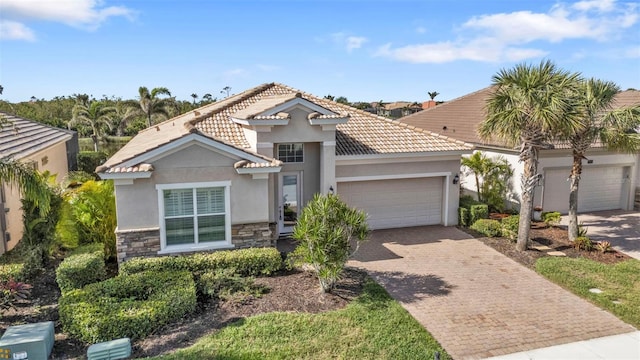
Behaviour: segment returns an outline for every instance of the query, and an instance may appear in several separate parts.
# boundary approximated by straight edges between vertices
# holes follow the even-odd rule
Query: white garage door
[[[443,181],[442,176],[432,178],[426,178],[404,179],[346,182],[338,184],[338,193],[341,199],[351,206],[365,211],[368,215],[368,224],[371,229],[379,229],[440,224],[442,220],[442,211]]]
[[[620,209],[621,207],[621,200],[623,185],[623,167],[598,167],[584,169],[580,180],[578,198],[578,211],[583,212]],[[562,170],[551,170],[545,172],[543,207],[545,211],[558,211],[562,213],[567,213],[569,205],[569,188],[570,184],[567,180],[570,169],[564,169]]]

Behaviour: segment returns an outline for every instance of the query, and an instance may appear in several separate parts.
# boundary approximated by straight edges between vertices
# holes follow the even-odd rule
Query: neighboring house
[[[422,110],[423,108],[421,104],[414,102],[398,101],[380,105],[380,104],[375,102],[371,104],[374,106],[371,110],[367,109],[367,111],[377,114],[377,115],[395,119],[415,113]]]
[[[442,137],[341,104],[314,96],[280,84],[271,83],[262,85],[171,119],[142,131],[96,170],[101,178],[115,180],[118,226],[116,231],[118,260],[123,261],[136,256],[152,256],[206,250],[260,246],[273,246],[280,235],[290,233],[302,208],[315,194],[336,192],[345,202],[368,212],[370,228],[376,229],[435,224],[449,226],[457,224],[458,188],[452,180],[459,170],[461,155],[472,152],[470,145]]]
[[[505,147],[503,144],[486,142],[480,139],[477,133],[478,126],[486,117],[485,104],[493,88],[489,87],[398,120],[401,122],[437,133],[447,137],[474,144],[477,151],[481,151],[493,157],[502,156],[508,160],[514,170],[512,182],[513,194],[509,201],[516,207],[520,201],[520,180],[524,169],[518,158],[519,149]],[[632,210],[634,206],[634,193],[640,186],[640,155],[611,152],[595,144],[587,153],[580,182],[579,195],[579,212],[618,209]],[[546,211],[557,211],[567,214],[569,203],[569,184],[568,179],[572,163],[572,151],[560,145],[553,149],[540,151],[539,172],[542,176],[534,194],[534,206],[540,206]],[[629,90],[617,94],[614,107],[622,107],[640,104],[640,91]],[[475,182],[470,179],[463,179],[463,186],[472,193],[475,189]]]
[[[41,172],[47,171],[52,175],[57,174],[56,180],[61,181],[68,171],[77,169],[78,139],[76,132],[52,127],[33,121],[0,112],[4,122],[0,130],[0,158],[11,158],[26,163],[32,164],[35,169]],[[3,183],[0,190],[0,198],[2,202],[0,209],[0,232],[5,235],[0,240],[0,254],[13,249],[22,237],[23,230],[21,197],[15,186],[11,184]]]

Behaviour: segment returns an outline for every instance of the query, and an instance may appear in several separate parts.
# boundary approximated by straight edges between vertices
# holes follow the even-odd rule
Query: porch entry
[[[302,198],[302,172],[298,171],[299,172],[285,172],[279,174],[279,218],[278,225],[280,234],[291,233],[295,225],[301,210],[304,205]]]

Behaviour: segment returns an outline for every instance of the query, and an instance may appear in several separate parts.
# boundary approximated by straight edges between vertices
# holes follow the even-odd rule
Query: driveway
[[[364,269],[375,279],[436,338],[454,359],[475,359],[507,354],[607,336],[633,332],[634,328],[607,312],[555,285],[532,271],[455,228],[437,226],[375,231],[349,264]]]
[[[616,250],[623,252],[637,259],[640,259],[640,212],[634,212],[617,210],[578,214],[578,223],[582,222],[588,231],[587,234],[592,240],[604,240],[609,241]],[[563,215],[561,225],[568,225],[568,217]]]

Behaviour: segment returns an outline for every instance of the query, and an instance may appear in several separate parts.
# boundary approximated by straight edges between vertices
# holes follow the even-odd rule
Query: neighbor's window
[[[278,159],[286,163],[303,163],[303,143],[294,143],[292,144],[278,144]]]
[[[230,236],[228,186],[200,186],[180,188],[180,185],[158,186],[161,195],[163,215],[162,213],[164,241],[164,246],[169,247],[194,245],[213,246],[230,243]]]

